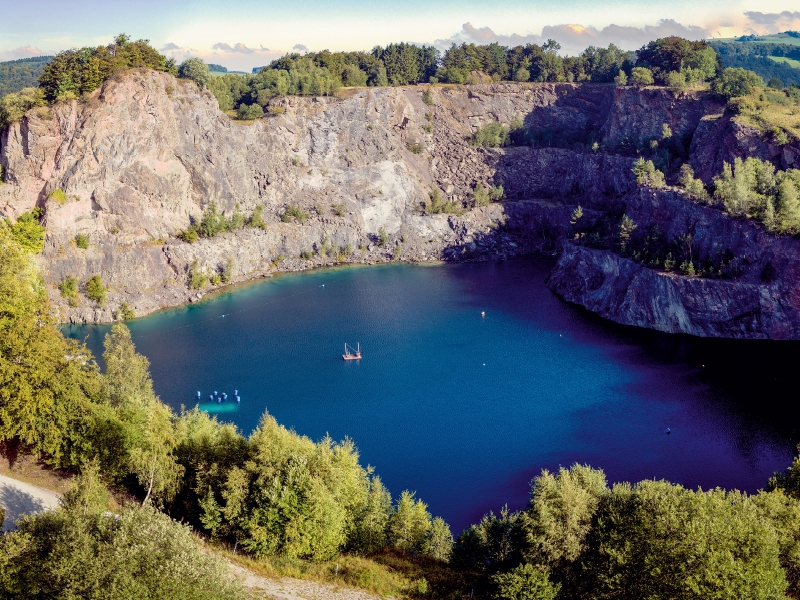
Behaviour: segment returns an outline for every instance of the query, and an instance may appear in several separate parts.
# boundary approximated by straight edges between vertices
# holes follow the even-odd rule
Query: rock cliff
[[[722,106],[699,92],[676,98],[666,90],[583,84],[499,84],[347,90],[338,98],[283,98],[273,102],[269,116],[249,124],[233,121],[220,111],[213,96],[190,82],[147,70],[132,70],[113,77],[86,99],[33,110],[1,134],[0,156],[7,182],[0,185],[0,214],[12,218],[36,206],[43,208],[47,234],[41,265],[49,293],[63,320],[71,322],[108,322],[124,301],[139,315],[198,299],[211,288],[189,289],[191,264],[211,275],[231,265],[233,282],[342,262],[371,263],[392,260],[459,260],[509,256],[525,252],[562,250],[550,286],[565,297],[620,322],[700,335],[800,338],[793,288],[796,249],[793,240],[771,238],[750,224],[733,220],[714,209],[696,206],[677,193],[640,191],[630,170],[633,158],[621,149],[637,141],[660,137],[664,123],[689,147],[699,173],[707,179],[721,162],[754,150],[785,166],[795,166],[793,150],[775,149],[722,114]],[[751,257],[738,280],[715,281],[661,274],[607,251],[565,244],[571,211],[579,202],[590,215],[620,206],[642,219],[656,219],[674,233],[692,221],[698,246],[722,244],[734,254]],[[248,214],[263,206],[264,228],[243,228],[190,244],[175,237],[208,210],[212,200],[223,215]],[[505,200],[458,214],[431,214],[421,209],[435,187],[442,191],[444,201],[469,202],[476,185],[503,185]],[[477,127],[492,121],[521,122],[533,145],[482,149],[467,142]],[[109,301],[102,307],[84,297],[73,307],[59,293],[56,285],[69,275],[83,281],[98,273],[109,286]],[[290,204],[310,215],[302,222],[281,219]],[[88,235],[88,249],[76,246],[76,235]],[[768,262],[771,280],[760,278]]]

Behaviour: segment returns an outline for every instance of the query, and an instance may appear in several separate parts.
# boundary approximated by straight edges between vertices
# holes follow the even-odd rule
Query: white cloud
[[[309,50],[305,45],[301,44],[295,44],[292,49],[295,52],[305,53],[309,51]]]
[[[4,61],[21,59],[22,58],[27,58],[44,55],[45,53],[38,48],[29,44],[11,50],[0,52],[0,60]]]
[[[777,13],[767,13],[756,11],[749,11],[744,13],[752,27],[748,32],[755,33],[776,33],[794,29],[800,29],[800,11],[784,11]]]
[[[575,24],[566,24],[543,27],[541,34],[530,34],[522,35],[515,33],[508,35],[498,34],[488,27],[476,27],[469,23],[464,24],[461,31],[449,38],[436,40],[435,45],[443,50],[453,43],[458,44],[462,42],[481,44],[488,44],[494,42],[507,46],[525,45],[529,43],[540,44],[548,39],[554,39],[562,45],[562,54],[578,54],[589,46],[607,46],[612,43],[626,50],[636,50],[651,40],[672,35],[696,40],[709,37],[710,33],[705,28],[692,25],[683,25],[671,19],[659,20],[655,25],[640,27],[623,26],[612,24],[601,29]]]

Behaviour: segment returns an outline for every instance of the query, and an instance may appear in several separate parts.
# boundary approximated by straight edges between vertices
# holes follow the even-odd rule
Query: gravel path
[[[290,578],[272,579],[257,575],[237,565],[231,563],[231,570],[245,588],[254,593],[273,600],[380,600],[380,597],[361,590],[317,582]]]
[[[0,530],[9,531],[15,528],[15,521],[23,515],[56,508],[60,503],[60,495],[56,493],[0,474],[0,504],[5,510],[5,519]]]

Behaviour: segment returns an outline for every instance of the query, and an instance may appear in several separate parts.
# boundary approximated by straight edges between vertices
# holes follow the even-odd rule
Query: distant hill
[[[740,67],[753,71],[762,77],[766,82],[774,78],[780,79],[784,85],[800,85],[800,36],[800,32],[788,31],[783,33],[760,36],[744,36],[736,39],[720,40],[710,40],[709,43],[718,51],[722,64],[726,67]]]
[[[26,87],[34,87],[38,86],[38,78],[41,73],[44,66],[52,60],[53,56],[40,56],[38,57],[26,58],[12,61],[0,62],[0,97],[13,92],[17,92]]]

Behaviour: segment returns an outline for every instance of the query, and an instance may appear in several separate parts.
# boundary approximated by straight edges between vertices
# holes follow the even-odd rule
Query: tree
[[[431,523],[424,540],[422,548],[423,554],[440,561],[448,561],[451,555],[453,547],[453,537],[450,528],[444,520],[440,517],[435,517]]]
[[[0,221],[0,440],[17,439],[46,457],[49,462],[56,465],[68,464],[82,454],[81,430],[89,418],[98,389],[97,369],[85,347],[64,338],[54,325],[46,292],[31,255],[20,246],[5,223]]]
[[[0,99],[0,129],[22,118],[28,110],[37,107],[45,106],[46,102],[43,91],[38,88],[24,88],[20,92],[7,94]]]
[[[654,81],[653,73],[649,68],[643,67],[633,67],[631,74],[631,78],[635,86],[642,87],[653,85]]]
[[[104,598],[110,600],[122,600],[130,598],[205,600],[242,599],[248,597],[230,574],[226,564],[199,546],[188,526],[178,524],[167,516],[151,508],[127,508],[118,509],[118,515],[66,510],[49,511],[24,518],[18,531],[0,537],[0,596],[9,600],[26,600],[32,598]]]
[[[201,58],[191,57],[182,62],[178,68],[178,76],[182,78],[189,79],[195,82],[200,89],[206,88],[211,78],[207,64]]]
[[[639,157],[635,162],[632,171],[636,176],[637,184],[645,186],[659,188],[664,187],[666,183],[664,175],[661,171],[656,169],[652,160],[645,161],[643,157]]]
[[[763,80],[756,74],[741,68],[729,68],[724,69],[717,78],[712,81],[711,90],[726,99],[748,95],[754,87],[763,87]]]
[[[100,463],[95,459],[84,465],[80,473],[74,479],[68,491],[64,494],[61,504],[68,511],[78,512],[83,515],[92,514],[100,514],[106,509],[109,498],[108,491],[101,478],[100,472],[101,468]]]
[[[431,516],[425,503],[414,498],[415,494],[408,491],[403,491],[398,501],[396,508],[389,521],[388,530],[389,543],[402,552],[422,552],[426,536],[431,527]]]
[[[530,509],[525,516],[524,525],[528,547],[525,551],[525,556],[529,562],[550,566],[559,566],[566,562],[575,562],[588,547],[587,537],[590,531],[593,518],[608,490],[604,473],[584,465],[575,464],[569,469],[560,468],[555,475],[545,471],[533,481]]]
[[[636,223],[626,214],[621,219],[619,225],[619,232],[618,234],[619,238],[620,250],[622,254],[625,254],[629,246],[632,234],[637,227]]]
[[[12,226],[11,231],[14,237],[23,249],[33,253],[41,253],[44,247],[45,231],[45,227],[41,225],[35,215],[41,216],[41,210],[37,207],[33,213],[29,212],[25,212],[20,215]]]

